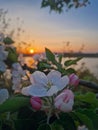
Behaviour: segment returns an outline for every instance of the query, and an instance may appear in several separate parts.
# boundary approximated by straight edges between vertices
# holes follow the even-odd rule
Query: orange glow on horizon
[[[30,54],[33,54],[34,53],[34,49],[32,48],[29,50]]]

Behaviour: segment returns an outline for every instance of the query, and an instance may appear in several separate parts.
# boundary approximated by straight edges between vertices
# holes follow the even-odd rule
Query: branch
[[[80,80],[79,84],[89,88],[94,89],[98,91],[98,84],[97,84],[93,82],[87,81],[80,79]]]

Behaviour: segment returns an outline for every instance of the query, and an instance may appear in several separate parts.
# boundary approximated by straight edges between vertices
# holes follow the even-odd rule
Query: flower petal
[[[35,85],[31,85],[22,89],[22,94],[29,96],[43,97],[46,96],[47,91],[46,88],[42,87],[42,85],[40,84],[33,84]]]
[[[45,87],[48,81],[47,77],[44,73],[39,71],[35,71],[30,77],[30,80],[32,84],[35,83],[43,84]]]
[[[50,83],[51,82],[54,86],[56,83],[57,81],[58,83],[58,81],[61,77],[61,73],[58,71],[52,71],[48,73],[47,77]]]
[[[56,82],[56,86],[58,87],[58,90],[62,90],[64,88],[69,84],[69,80],[68,76],[64,76],[57,81],[59,82]]]
[[[5,72],[7,67],[5,63],[2,61],[0,61],[0,70],[1,72]]]
[[[74,100],[72,99],[70,99],[68,103],[63,103],[63,105],[61,105],[60,110],[64,112],[68,112],[72,111],[73,103],[74,105]]]
[[[7,98],[8,100],[9,94],[7,89],[0,89],[0,104],[2,104]]]
[[[47,92],[47,96],[51,96],[56,93],[58,92],[58,90],[57,86],[51,86],[51,87]]]
[[[30,85],[30,86],[22,88],[21,92],[23,95],[30,96],[29,91],[32,87],[32,85]]]

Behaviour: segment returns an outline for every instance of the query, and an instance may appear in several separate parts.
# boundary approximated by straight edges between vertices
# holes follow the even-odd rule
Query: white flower
[[[20,90],[21,86],[21,85],[22,76],[25,76],[25,71],[24,71],[19,63],[14,63],[12,66],[12,82],[13,84],[12,89],[16,91],[16,90]]]
[[[22,66],[23,65],[25,64],[25,60],[23,54],[19,54],[18,59],[18,60]]]
[[[85,125],[81,126],[78,126],[78,130],[88,130],[88,127],[87,129]]]
[[[8,100],[9,94],[7,89],[0,89],[0,104],[2,104],[7,98]]]
[[[24,71],[19,63],[14,63],[12,66],[13,70],[18,72],[19,74],[24,76],[25,75],[25,71]],[[13,73],[13,75],[14,75],[14,74]]]
[[[7,67],[5,63],[2,61],[0,61],[0,70],[1,72],[5,72]]]
[[[54,101],[54,104],[56,108],[64,112],[68,112],[72,111],[72,109],[74,102],[74,95],[72,91],[68,89],[66,89],[56,97]]]
[[[9,52],[5,51],[5,47],[1,45],[0,46],[0,60],[5,60],[7,58],[8,54],[8,53]]]
[[[40,53],[42,54],[37,54],[33,55],[33,59],[36,61],[40,61],[46,59],[46,54],[44,53]]]
[[[57,92],[61,90],[67,86],[69,82],[69,80],[68,76],[65,76],[61,77],[61,73],[57,71],[53,71],[49,72],[47,76],[42,72],[38,71],[34,72],[30,77],[30,80],[32,84],[32,85],[29,86],[22,89],[22,94],[27,95],[41,97],[48,96],[52,96],[52,95],[57,93]]]

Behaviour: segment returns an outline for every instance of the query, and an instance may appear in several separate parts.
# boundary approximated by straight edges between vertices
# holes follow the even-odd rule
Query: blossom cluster
[[[46,75],[43,72],[39,71],[35,71],[30,77],[31,85],[28,86],[21,89],[23,90],[20,92],[24,95],[28,96],[32,96],[31,97],[30,101],[33,109],[38,110],[45,110],[50,111],[51,109],[51,113],[55,111],[55,115],[57,111],[68,112],[72,111],[72,108],[74,104],[74,94],[70,88],[70,86],[75,85],[77,85],[77,82],[79,82],[79,78],[74,74],[68,75],[70,76],[64,75],[66,76],[61,76],[61,73],[59,71],[53,70]]]
[[[66,71],[61,64],[60,57],[59,59],[53,54],[48,50],[47,51],[48,54],[38,54],[33,56],[33,60],[35,61],[35,69],[30,68],[33,70],[29,73],[28,70],[24,70],[23,65],[25,64],[24,62],[23,55],[19,55],[18,60],[15,60],[16,57],[15,52],[13,54],[13,47],[10,46],[11,48],[11,52],[6,49],[9,45],[0,44],[0,49],[0,82],[2,81],[2,77],[6,79],[4,79],[5,84],[7,79],[10,79],[10,86],[9,84],[12,94],[13,92],[13,96],[10,94],[10,89],[5,86],[0,86],[0,104],[2,109],[3,104],[4,102],[4,106],[7,102],[11,102],[11,96],[12,96],[13,98],[15,93],[16,98],[18,97],[18,99],[22,97],[23,98],[27,100],[29,99],[30,107],[33,112],[38,111],[43,111],[47,117],[46,122],[47,120],[47,124],[49,124],[50,119],[54,114],[56,118],[56,119],[60,119],[60,113],[68,113],[72,111],[75,105],[75,95],[73,89],[77,87],[79,83],[79,78],[74,72],[72,73],[65,73],[68,71]],[[65,62],[65,67],[68,66],[68,67],[77,61],[78,60],[71,61],[71,63],[69,59],[69,61]],[[86,126],[80,126],[79,125],[78,130],[87,130]],[[11,60],[10,65],[6,63],[8,56],[10,60]],[[12,105],[11,107],[11,103],[7,104],[10,105],[11,110],[17,106]],[[0,42],[3,42],[3,37],[0,37]],[[22,106],[23,108],[25,105],[25,101],[21,100],[22,101],[23,101],[24,106]],[[20,97],[16,96],[18,94],[22,96]],[[21,108],[21,104],[18,109],[17,110]],[[9,56],[9,51],[10,53],[10,55]],[[6,99],[10,98],[9,99],[9,100]]]

